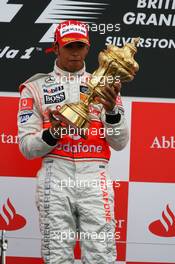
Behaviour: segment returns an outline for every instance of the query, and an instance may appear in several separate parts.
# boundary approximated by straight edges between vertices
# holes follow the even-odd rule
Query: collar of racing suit
[[[86,71],[85,62],[83,68],[78,71],[72,73],[67,71],[65,71],[58,67],[56,63],[56,59],[55,61],[54,68],[54,72],[56,75],[69,76],[69,77],[74,76],[82,76]]]

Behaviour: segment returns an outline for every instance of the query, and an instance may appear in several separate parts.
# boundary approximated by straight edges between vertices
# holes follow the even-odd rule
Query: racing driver
[[[87,140],[77,134],[73,134],[67,129],[66,135],[60,137],[60,132],[63,127],[61,122],[55,118],[52,113],[58,111],[64,104],[77,103],[86,99],[88,95],[88,87],[86,83],[90,76],[85,69],[85,61],[90,45],[87,26],[82,22],[74,20],[69,20],[59,24],[55,32],[53,45],[50,51],[54,51],[56,58],[53,71],[47,74],[36,74],[20,85],[20,99],[18,117],[19,143],[20,150],[27,159],[42,157],[42,165],[37,175],[37,182],[36,201],[39,212],[39,220],[42,239],[42,246],[41,253],[45,264],[69,264],[74,263],[74,248],[77,238],[79,238],[81,249],[81,261],[85,264],[113,264],[116,260],[114,205],[113,187],[108,171],[108,162],[110,158],[110,147],[117,151],[122,150],[128,142],[128,133],[123,106],[115,103],[120,101],[121,82],[115,82],[111,89],[106,82],[103,92],[104,98],[98,98],[98,103],[89,105],[89,116],[91,120]],[[103,135],[98,132],[102,129],[106,131]]]

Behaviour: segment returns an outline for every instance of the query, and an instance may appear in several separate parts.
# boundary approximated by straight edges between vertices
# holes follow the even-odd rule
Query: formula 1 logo
[[[103,13],[102,12],[107,4],[103,3],[97,3],[84,1],[80,2],[79,1],[59,0],[52,0],[45,10],[43,12],[36,21],[35,23],[42,23],[42,24],[46,23],[53,24],[39,42],[53,42],[53,34],[56,28],[57,24],[63,21],[70,19],[74,19],[89,22],[98,19],[99,15]]]
[[[13,4],[7,3],[10,1],[6,0],[1,0],[0,3],[0,22],[11,22],[11,21],[17,14],[22,7],[24,5],[20,4]]]
[[[43,50],[42,47],[37,47],[37,43],[48,43],[53,42],[54,34],[56,28],[59,23],[66,20],[71,19],[75,19],[86,22],[87,24],[98,19],[103,12],[105,8],[108,3],[96,3],[90,1],[92,0],[86,1],[64,0],[50,0],[50,2],[45,5],[41,14],[35,13],[35,17],[39,17],[32,22],[34,26],[37,24],[49,24],[47,29],[43,32],[45,36],[38,34],[40,39],[36,39],[38,35],[35,35],[35,39],[31,38],[29,32],[29,38],[32,39],[31,46],[24,46],[23,48],[15,47],[10,44],[6,42],[0,46],[0,59],[4,59],[4,58],[9,60],[14,59],[18,59],[27,60],[31,58],[35,54]],[[21,20],[17,15],[23,6],[23,12],[20,12],[20,16],[26,13],[26,5],[24,0],[0,0],[0,23],[13,23],[13,19],[15,18],[15,23],[11,26],[14,33],[18,25],[16,22],[17,20],[20,25],[18,26],[21,27]],[[22,27],[22,31],[25,26],[30,32],[31,26],[28,22],[24,20],[25,25]],[[4,29],[9,28],[6,32],[10,30],[8,25],[3,25]],[[25,41],[23,38],[23,44]],[[26,43],[29,41],[26,39]],[[19,40],[21,37],[19,35]]]
[[[53,37],[57,24],[61,22],[69,19],[73,19],[82,21],[86,21],[86,23],[90,23],[90,22],[98,19],[98,18],[103,12],[107,3],[96,3],[88,1],[82,1],[60,0],[51,0],[51,1],[35,22],[35,23],[40,24],[51,24],[49,29],[40,40],[41,43],[53,42]],[[5,0],[0,0],[0,22],[11,22],[12,20],[23,6],[23,4],[14,4],[8,3],[11,1]],[[24,3],[25,5],[25,0]]]

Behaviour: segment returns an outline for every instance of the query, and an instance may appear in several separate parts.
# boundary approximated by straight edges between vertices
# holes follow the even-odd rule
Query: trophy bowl
[[[97,103],[95,99],[97,96],[104,98],[103,91],[106,81],[111,88],[117,80],[122,83],[132,81],[136,74],[139,69],[139,64],[135,61],[134,56],[137,51],[137,45],[139,41],[139,38],[135,38],[129,43],[125,44],[122,48],[112,45],[108,45],[106,50],[100,51],[98,58],[99,65],[98,69],[93,72],[90,79],[87,83],[90,92],[89,93],[86,100],[83,102],[76,103],[66,104],[59,110],[58,115],[59,119],[70,126],[77,129],[80,136],[86,139],[86,135],[82,134],[81,130],[88,128],[90,122],[88,110],[90,103]]]

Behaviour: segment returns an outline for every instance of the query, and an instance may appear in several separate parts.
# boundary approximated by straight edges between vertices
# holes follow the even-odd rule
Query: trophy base
[[[90,120],[88,116],[88,108],[85,104],[81,103],[77,104],[66,104],[62,107],[61,108],[58,113],[58,118],[62,121],[68,125],[72,128],[74,128],[76,132],[75,134],[77,134],[81,136],[81,137],[85,139],[87,138],[86,131],[87,130],[89,126]]]

